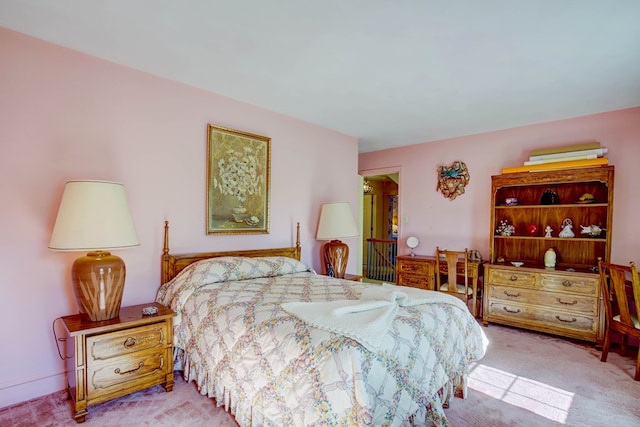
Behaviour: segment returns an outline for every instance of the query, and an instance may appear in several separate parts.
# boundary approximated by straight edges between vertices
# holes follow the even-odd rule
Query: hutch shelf
[[[599,258],[605,261],[610,260],[613,202],[614,166],[601,166],[541,172],[527,172],[492,176],[490,262],[486,267],[483,322],[486,326],[491,322],[511,325],[599,343],[603,340],[604,324],[599,278],[596,267]],[[554,268],[544,267],[544,254],[550,247],[555,250],[557,262]],[[574,237],[559,237],[559,233],[568,219],[572,224]],[[503,222],[515,226],[512,235],[502,235],[496,231]],[[598,226],[601,233],[583,233],[583,227]],[[553,192],[552,205],[543,197],[545,193]],[[544,231],[547,225],[553,230],[549,238]],[[511,262],[522,262],[522,266],[516,267]]]

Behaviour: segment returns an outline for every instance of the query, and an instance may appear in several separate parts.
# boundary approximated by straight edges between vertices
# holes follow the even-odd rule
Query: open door
[[[361,211],[362,261],[362,272],[363,280],[376,283],[385,282],[395,282],[395,259],[397,255],[397,242],[399,230],[399,172],[395,171],[363,176],[362,188],[363,194]]]

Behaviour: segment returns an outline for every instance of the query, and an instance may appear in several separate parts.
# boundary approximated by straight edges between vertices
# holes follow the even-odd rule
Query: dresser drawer
[[[533,305],[519,304],[495,300],[489,302],[489,317],[496,320],[505,319],[507,324],[520,325],[533,329],[590,340],[594,340],[596,335],[598,324],[596,317],[586,314],[554,310]]]
[[[434,290],[430,278],[425,276],[421,276],[406,274],[402,274],[397,276],[397,284],[401,286],[407,286],[421,289],[430,290]]]
[[[539,275],[536,273],[523,270],[505,269],[488,268],[487,282],[493,284],[497,284],[511,286],[516,286],[533,288],[537,287]]]
[[[433,268],[431,264],[424,262],[419,261],[403,260],[398,260],[397,271],[399,273],[409,273],[419,275],[429,275],[433,274],[432,271]]]
[[[166,344],[167,331],[166,328],[167,323],[163,322],[94,336],[87,337],[87,343],[88,357],[92,360],[103,360],[144,350],[159,348],[163,348]]]
[[[568,292],[594,296],[598,296],[599,292],[599,276],[592,277],[574,276],[547,274],[546,273],[541,275],[541,288],[546,290]]]
[[[576,311],[584,314],[591,315],[597,314],[598,300],[592,297],[580,295],[569,295],[524,288],[488,285],[487,297],[492,300],[499,300],[507,302],[515,302],[541,306],[553,309]]]

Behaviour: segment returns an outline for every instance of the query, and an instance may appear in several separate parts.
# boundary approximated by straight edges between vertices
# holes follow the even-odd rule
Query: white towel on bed
[[[444,293],[386,284],[380,286],[372,286],[365,289],[359,300],[342,300],[322,302],[292,302],[282,304],[283,309],[311,325],[321,329],[342,334],[357,341],[371,351],[375,352],[382,348],[386,333],[391,327],[392,322],[400,308],[425,304],[440,303],[451,304],[463,310],[468,310],[462,301],[450,295]]]

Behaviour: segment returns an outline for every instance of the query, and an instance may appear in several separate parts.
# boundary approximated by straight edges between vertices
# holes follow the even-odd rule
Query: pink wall
[[[375,174],[369,172],[387,168],[400,170],[399,199],[400,218],[399,253],[409,253],[404,241],[408,235],[416,235],[421,243],[415,253],[432,255],[436,245],[452,249],[468,247],[480,250],[484,258],[488,258],[490,225],[490,176],[502,173],[501,168],[521,165],[527,160],[532,149],[568,145],[581,142],[600,141],[608,150],[609,163],[615,166],[614,213],[611,257],[613,262],[626,263],[632,260],[640,264],[640,245],[638,219],[640,208],[638,189],[640,181],[640,107],[623,110],[481,134],[361,154],[359,158],[359,171],[361,175]],[[437,180],[436,170],[441,165],[449,165],[457,160],[465,161],[470,172],[470,181],[465,193],[452,201],[446,199],[436,190]]]
[[[0,407],[65,388],[64,365],[59,358],[51,331],[54,318],[78,312],[70,286],[70,265],[81,253],[57,253],[47,249],[64,184],[69,179],[89,178],[119,181],[125,185],[141,246],[116,253],[126,261],[128,274],[123,303],[129,305],[152,301],[158,288],[163,220],[171,220],[171,250],[175,252],[291,246],[297,221],[302,225],[303,261],[319,269],[319,243],[314,239],[321,202],[347,199],[356,212],[359,195],[357,184],[357,139],[233,100],[111,63],[0,28],[0,89],[0,124],[2,207],[0,211],[0,267],[3,296],[0,301],[3,323],[0,338],[4,345],[0,363]],[[206,134],[207,122],[272,137],[271,223],[269,235],[207,236],[205,230]],[[355,257],[351,258],[347,271],[355,273]],[[346,240],[355,252],[357,240]]]
[[[522,164],[531,149],[599,139],[609,150],[610,163],[617,166],[612,259],[617,262],[640,261],[640,246],[635,219],[639,204],[636,193],[640,172],[637,166],[640,155],[640,108],[632,109],[359,155],[356,139],[230,99],[107,62],[0,28],[0,89],[0,126],[2,206],[0,213],[0,283],[5,294],[0,303],[4,321],[0,334],[5,347],[0,363],[0,407],[64,388],[63,365],[57,353],[50,326],[55,318],[77,311],[70,287],[70,265],[79,254],[49,252],[47,247],[65,180],[87,178],[124,182],[142,246],[117,253],[127,262],[128,277],[123,303],[129,305],[153,300],[158,284],[163,220],[172,221],[171,246],[173,252],[287,246],[292,243],[295,221],[302,224],[303,261],[319,269],[319,244],[314,238],[320,203],[333,200],[350,200],[355,213],[360,197],[356,184],[356,164],[363,175],[370,171],[400,171],[400,215],[408,220],[400,225],[400,238],[415,234],[423,242],[416,252],[432,254],[436,244],[450,248],[467,246],[480,249],[485,257],[488,252],[490,175],[499,173],[502,167]],[[205,143],[207,122],[272,137],[271,230],[269,235],[208,236],[204,233],[206,148]],[[472,178],[465,194],[451,202],[436,192],[436,167],[462,159],[469,167]],[[356,272],[355,259],[352,255],[347,271]],[[348,241],[354,254],[358,250],[356,239]],[[408,252],[402,243],[400,252]]]

